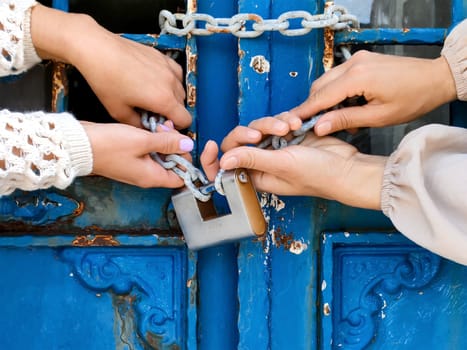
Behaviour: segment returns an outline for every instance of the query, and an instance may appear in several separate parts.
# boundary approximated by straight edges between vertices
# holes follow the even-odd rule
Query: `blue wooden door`
[[[0,333],[1,349],[321,349],[463,349],[467,347],[465,332],[467,328],[467,271],[464,267],[440,258],[413,244],[395,231],[383,214],[343,206],[333,202],[307,197],[280,197],[269,194],[259,194],[269,223],[268,234],[263,240],[249,240],[193,252],[186,249],[170,203],[170,191],[161,189],[143,190],[94,177],[79,180],[65,191],[52,190],[29,193],[19,192],[1,199],[0,292],[3,302]],[[323,71],[323,56],[327,46],[321,29],[297,36],[285,36],[278,32],[266,32],[254,38],[238,38],[225,32],[207,36],[163,34],[159,36],[141,34],[122,34],[129,38],[163,50],[178,51],[186,64],[187,106],[195,121],[190,131],[197,141],[196,156],[210,138],[219,141],[237,124],[246,124],[254,118],[287,110],[305,99],[311,84]],[[334,46],[347,45],[351,51],[362,48],[398,54],[426,56],[436,55],[449,29],[467,14],[466,1],[336,0],[358,17],[364,30],[335,33]],[[183,10],[208,14],[217,18],[227,18],[239,13],[253,13],[266,18],[276,18],[288,11],[303,10],[313,14],[324,12],[324,2],[319,0],[231,1],[189,0]],[[382,130],[363,130],[352,141],[374,153],[389,153],[403,135],[419,125],[411,124]],[[433,113],[430,120],[466,126],[466,109],[461,103]],[[62,110],[81,88],[68,90],[65,81],[56,78],[51,89],[55,109]],[[68,11],[69,1],[53,1],[54,6]],[[51,73],[58,77],[63,76],[64,66],[56,65]],[[154,1],[154,22],[156,27],[158,7]],[[292,27],[300,27],[299,18],[292,21]],[[119,2],[108,2],[115,8]]]

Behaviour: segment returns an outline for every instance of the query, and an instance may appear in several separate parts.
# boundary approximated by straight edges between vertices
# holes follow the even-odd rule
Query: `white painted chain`
[[[215,18],[208,14],[198,13],[173,13],[167,10],[162,10],[159,14],[159,23],[162,34],[172,34],[178,36],[194,35],[201,36],[208,36],[217,33],[229,33],[240,38],[255,38],[267,31],[275,31],[280,33],[285,36],[299,36],[308,34],[312,29],[321,28],[330,28],[334,30],[339,30],[348,29],[352,26],[355,30],[359,28],[359,22],[356,16],[349,14],[345,7],[337,5],[327,7],[323,14],[312,14],[306,11],[289,11],[282,14],[276,19],[263,19],[260,15],[252,13],[240,13],[235,15],[230,18]],[[300,26],[302,27],[290,29],[290,21],[294,19],[297,20],[301,19]]]

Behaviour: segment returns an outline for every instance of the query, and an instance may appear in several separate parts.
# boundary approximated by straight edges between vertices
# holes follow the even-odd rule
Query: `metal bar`
[[[67,0],[53,0],[52,3],[52,7],[63,11],[68,12],[69,8],[69,1]]]
[[[239,276],[238,289],[239,315],[238,319],[239,339],[239,349],[269,350],[271,336],[269,327],[270,313],[270,251],[265,250],[263,245],[268,246],[268,238],[263,242],[254,242],[250,240],[244,240],[239,244],[238,263]],[[240,39],[238,45],[238,76],[239,96],[238,100],[239,118],[238,124],[247,125],[254,119],[270,114],[270,103],[271,83],[270,79],[271,59],[270,49],[271,41],[271,33],[266,33],[254,39]],[[239,0],[239,13],[255,13],[265,18],[271,18],[271,1],[261,1]],[[262,210],[268,211],[268,207]]]
[[[122,33],[121,36],[134,41],[141,43],[145,45],[152,46],[162,50],[169,49],[180,50],[184,50],[186,45],[186,37],[179,37],[172,35],[161,34],[160,36],[148,34],[134,34]]]
[[[317,254],[316,250],[318,233],[320,229],[314,216],[316,202],[311,197],[285,197],[269,196],[271,239],[270,268],[271,272],[270,313],[270,350],[287,349],[316,349],[316,335],[318,327],[316,320],[316,297],[317,293],[316,278]],[[289,38],[277,33],[272,34],[271,57],[272,66],[270,75],[271,83],[271,113],[275,114],[289,109],[303,102],[308,95],[311,84],[323,71],[324,30],[313,30],[305,36]],[[285,11],[304,9],[312,13],[323,13],[324,5],[322,1],[310,0],[297,0],[293,2],[286,0],[273,1],[271,17],[275,18]]]
[[[220,142],[223,138],[237,123],[237,62],[236,57],[237,45],[236,38],[230,36],[214,35],[210,37],[197,38],[197,77],[196,96],[197,128],[197,141],[199,149],[204,148],[204,144],[210,139]],[[198,281],[199,285],[198,324],[198,348],[204,350],[237,349],[238,333],[236,326],[237,314],[237,297],[236,292],[237,282],[236,249],[234,245],[229,244],[205,249],[198,252]],[[198,12],[208,13],[216,17],[230,17],[237,12],[236,1],[215,1],[198,0]]]
[[[345,31],[336,33],[335,40],[337,45],[340,44],[358,44],[397,45],[401,44],[414,45],[442,45],[446,36],[447,36],[448,30],[444,28],[412,28],[410,29],[382,28],[380,29],[364,29],[357,31]]]
[[[452,27],[466,18],[467,14],[467,2],[464,0],[452,0]]]

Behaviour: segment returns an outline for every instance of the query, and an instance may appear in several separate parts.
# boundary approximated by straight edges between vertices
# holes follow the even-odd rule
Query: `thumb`
[[[192,152],[194,145],[194,143],[192,139],[184,135],[178,133],[166,132],[152,133],[148,131],[144,131],[147,135],[147,139],[143,141],[143,147],[142,151],[145,153],[155,152],[165,154],[171,154],[176,153],[178,154]]]
[[[280,174],[282,170],[287,169],[288,162],[286,157],[280,157],[285,153],[280,150],[266,150],[254,147],[242,146],[227,151],[222,157],[220,161],[220,167],[223,169],[228,170],[236,168],[244,168],[274,174]]]
[[[375,116],[376,109],[366,104],[365,106],[349,107],[338,109],[325,113],[317,122],[314,128],[314,131],[317,136],[325,136],[338,131],[364,127],[377,126]]]

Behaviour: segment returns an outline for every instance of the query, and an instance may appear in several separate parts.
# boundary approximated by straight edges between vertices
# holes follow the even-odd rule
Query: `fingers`
[[[210,140],[206,144],[204,149],[200,157],[201,164],[203,168],[206,175],[210,181],[214,180],[220,167],[219,162],[217,158],[218,152],[219,154],[219,149],[217,145],[214,141]]]
[[[149,110],[153,112],[158,113],[164,116],[173,121],[176,127],[180,129],[187,128],[191,123],[192,119],[190,114],[183,104],[179,103],[174,98],[170,101],[166,101],[165,106],[152,106]]]
[[[288,112],[284,112],[275,117],[266,117],[254,120],[250,123],[248,127],[240,126],[231,131],[223,141],[221,147],[222,151],[226,151],[236,147],[248,144],[255,144],[259,143],[264,135],[270,135],[285,136],[291,131],[300,128],[302,123],[299,117]]]
[[[261,141],[262,135],[260,131],[247,127],[243,126],[237,126],[226,136],[222,142],[221,147],[222,151],[224,152],[228,150],[242,145],[249,144],[255,144]]]
[[[253,147],[248,147],[245,146],[241,147],[235,148],[225,153],[220,160],[220,166],[222,169],[229,170],[236,168],[245,168],[273,174],[281,174],[286,169],[291,168],[291,158],[287,156],[288,153],[277,150],[265,150]]]
[[[369,104],[364,106],[354,107],[348,107],[334,110],[324,114],[318,121],[315,126],[314,129],[315,134],[319,136],[324,136],[342,130],[349,130],[361,127],[377,127],[381,126],[381,119],[387,113],[382,106]]]

